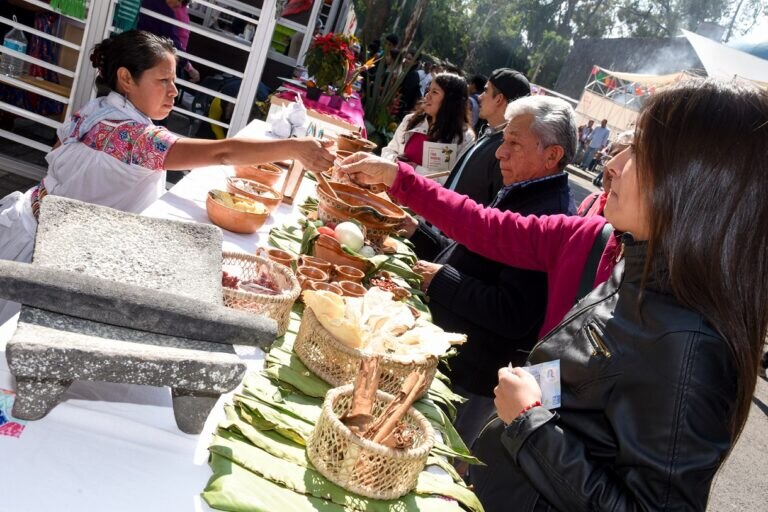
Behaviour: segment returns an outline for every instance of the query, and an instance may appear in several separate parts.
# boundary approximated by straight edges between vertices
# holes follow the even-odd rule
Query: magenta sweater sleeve
[[[472,251],[494,260],[516,267],[541,271],[549,271],[556,265],[560,257],[563,246],[568,243],[585,219],[578,217],[561,215],[543,216],[525,216],[509,211],[502,212],[493,208],[486,208],[467,197],[449,190],[434,181],[418,176],[407,163],[399,162],[399,172],[390,190],[392,197],[404,204],[433,224],[449,237],[465,246]]]

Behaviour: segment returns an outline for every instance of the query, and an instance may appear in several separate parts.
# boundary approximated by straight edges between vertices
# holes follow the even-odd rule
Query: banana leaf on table
[[[307,457],[305,445],[319,416],[323,400],[331,386],[312,373],[293,352],[293,345],[300,323],[303,305],[295,304],[286,334],[275,341],[267,353],[263,370],[247,374],[242,386],[232,398],[232,404],[225,406],[226,420],[220,424],[209,448],[212,475],[201,497],[214,509],[237,512],[256,511],[334,512],[339,511],[408,511],[445,512],[465,510],[481,512],[482,507],[476,497],[466,486],[450,464],[449,459],[458,458],[475,464],[480,462],[472,456],[451,423],[455,415],[455,404],[464,400],[450,390],[443,375],[439,371],[426,396],[414,405],[431,423],[439,435],[428,459],[428,465],[442,468],[444,475],[437,476],[425,470],[420,474],[415,490],[400,499],[385,501],[368,499],[345,490],[329,481],[313,468]],[[429,319],[429,312],[421,297],[418,277],[409,269],[416,259],[409,241],[394,238],[395,253],[369,259],[377,269],[386,270],[413,288],[409,303]],[[295,254],[308,251],[317,236],[316,224],[308,220],[270,230],[269,240],[271,245]],[[301,205],[305,214],[317,209],[316,199]]]

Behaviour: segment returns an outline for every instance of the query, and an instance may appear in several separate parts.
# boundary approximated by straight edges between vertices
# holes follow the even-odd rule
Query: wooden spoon
[[[326,179],[321,172],[317,172],[311,171],[317,180],[319,185],[327,194],[331,196],[338,201],[341,201],[340,197],[336,193],[329,182]]]

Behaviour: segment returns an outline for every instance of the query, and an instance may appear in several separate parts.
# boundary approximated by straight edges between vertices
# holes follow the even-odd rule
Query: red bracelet
[[[522,416],[525,413],[535,407],[541,406],[543,404],[539,401],[536,401],[523,408],[518,415],[518,417]]]

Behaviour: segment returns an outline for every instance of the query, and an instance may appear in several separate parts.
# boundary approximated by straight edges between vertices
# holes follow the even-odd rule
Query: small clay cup
[[[342,290],[344,296],[351,297],[361,297],[366,294],[366,290],[361,284],[350,281],[339,281],[337,284]]]
[[[350,281],[356,283],[361,283],[363,278],[365,277],[365,273],[362,271],[354,267],[345,265],[339,266],[334,266],[334,279],[337,281]]]
[[[324,259],[308,255],[301,255],[299,263],[301,266],[305,266],[317,268],[321,270],[326,274],[330,274],[332,268],[332,264]]]
[[[296,261],[296,257],[286,251],[275,248],[265,248],[261,247],[257,249],[256,254],[277,263],[287,267],[293,271],[293,263]]]
[[[314,281],[308,281],[310,289],[317,291],[328,291],[334,293],[338,295],[343,295],[343,291],[337,284],[331,283],[322,282]]]
[[[311,282],[324,282],[328,280],[328,275],[323,271],[315,267],[301,266],[297,270],[297,276],[302,289],[302,290],[311,289]]]

